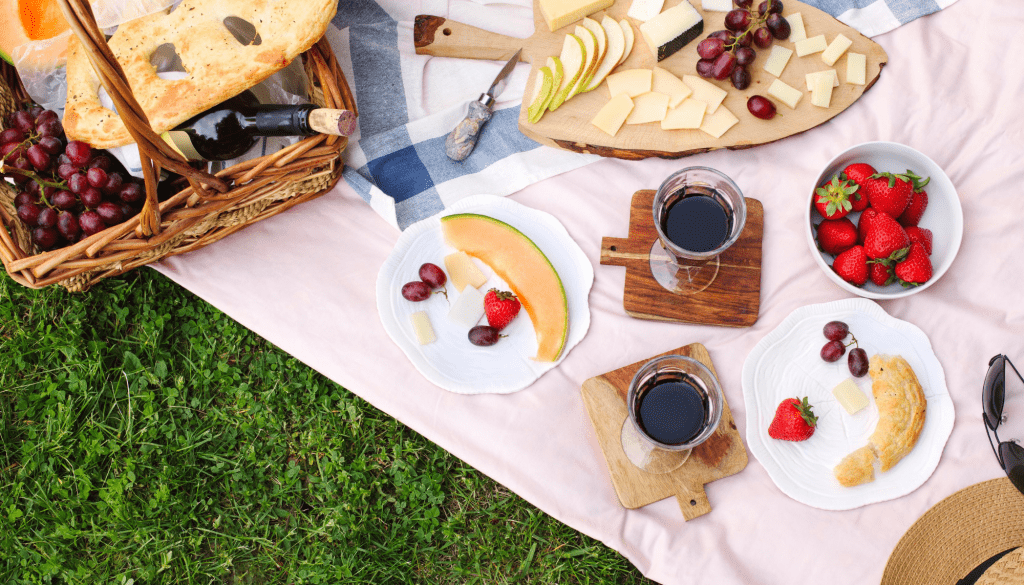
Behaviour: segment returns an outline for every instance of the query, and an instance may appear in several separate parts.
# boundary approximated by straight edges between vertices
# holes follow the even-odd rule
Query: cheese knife
[[[492,108],[498,95],[504,90],[508,78],[518,61],[523,49],[519,49],[508,61],[498,74],[488,90],[475,101],[469,103],[468,114],[455,128],[448,136],[445,142],[445,150],[448,157],[452,160],[457,162],[466,159],[473,150],[484,124],[492,118]]]

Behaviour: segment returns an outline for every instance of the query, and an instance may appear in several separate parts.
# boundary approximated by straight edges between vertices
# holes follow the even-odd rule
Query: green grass
[[[0,276],[0,584],[15,583],[281,583],[650,583],[618,553],[550,518],[515,495],[150,269],[100,283],[88,293],[72,295],[56,288],[34,292]]]

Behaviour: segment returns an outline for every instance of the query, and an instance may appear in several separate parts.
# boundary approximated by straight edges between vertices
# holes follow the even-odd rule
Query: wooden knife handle
[[[419,15],[415,17],[414,34],[414,45],[417,54],[445,57],[506,61],[525,45],[525,40],[488,31],[441,17],[428,15]],[[527,61],[524,54],[522,60]]]

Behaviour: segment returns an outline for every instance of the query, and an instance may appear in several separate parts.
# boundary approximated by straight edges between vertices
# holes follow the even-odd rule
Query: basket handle
[[[208,196],[207,186],[221,193],[227,192],[230,188],[227,182],[208,173],[191,167],[184,158],[167,145],[152,128],[146,115],[134,96],[123,70],[107,44],[104,34],[97,26],[90,4],[85,0],[59,0],[59,5],[71,29],[82,44],[91,64],[115,105],[119,116],[138,146],[146,187],[146,200],[140,215],[140,227],[144,236],[159,235],[161,223],[157,190],[160,168],[166,168],[185,177],[197,194]]]

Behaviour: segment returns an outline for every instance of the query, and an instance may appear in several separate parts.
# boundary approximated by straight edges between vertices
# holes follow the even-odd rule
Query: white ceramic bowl
[[[956,189],[941,167],[921,152],[902,144],[890,142],[869,142],[854,146],[840,153],[829,162],[811,185],[807,208],[805,212],[806,238],[813,258],[830,280],[849,292],[871,299],[892,299],[906,297],[926,289],[939,280],[953,262],[962,241],[963,229],[963,213]],[[909,169],[921,176],[931,178],[925,189],[928,195],[928,204],[918,227],[929,229],[933,235],[933,247],[931,258],[934,276],[922,285],[906,288],[898,283],[880,287],[869,281],[861,288],[842,280],[831,267],[834,256],[823,252],[817,246],[814,225],[823,219],[813,205],[814,189],[841,172],[847,165],[858,162],[869,164],[879,172],[901,173]],[[847,215],[856,226],[861,213],[855,212]]]

